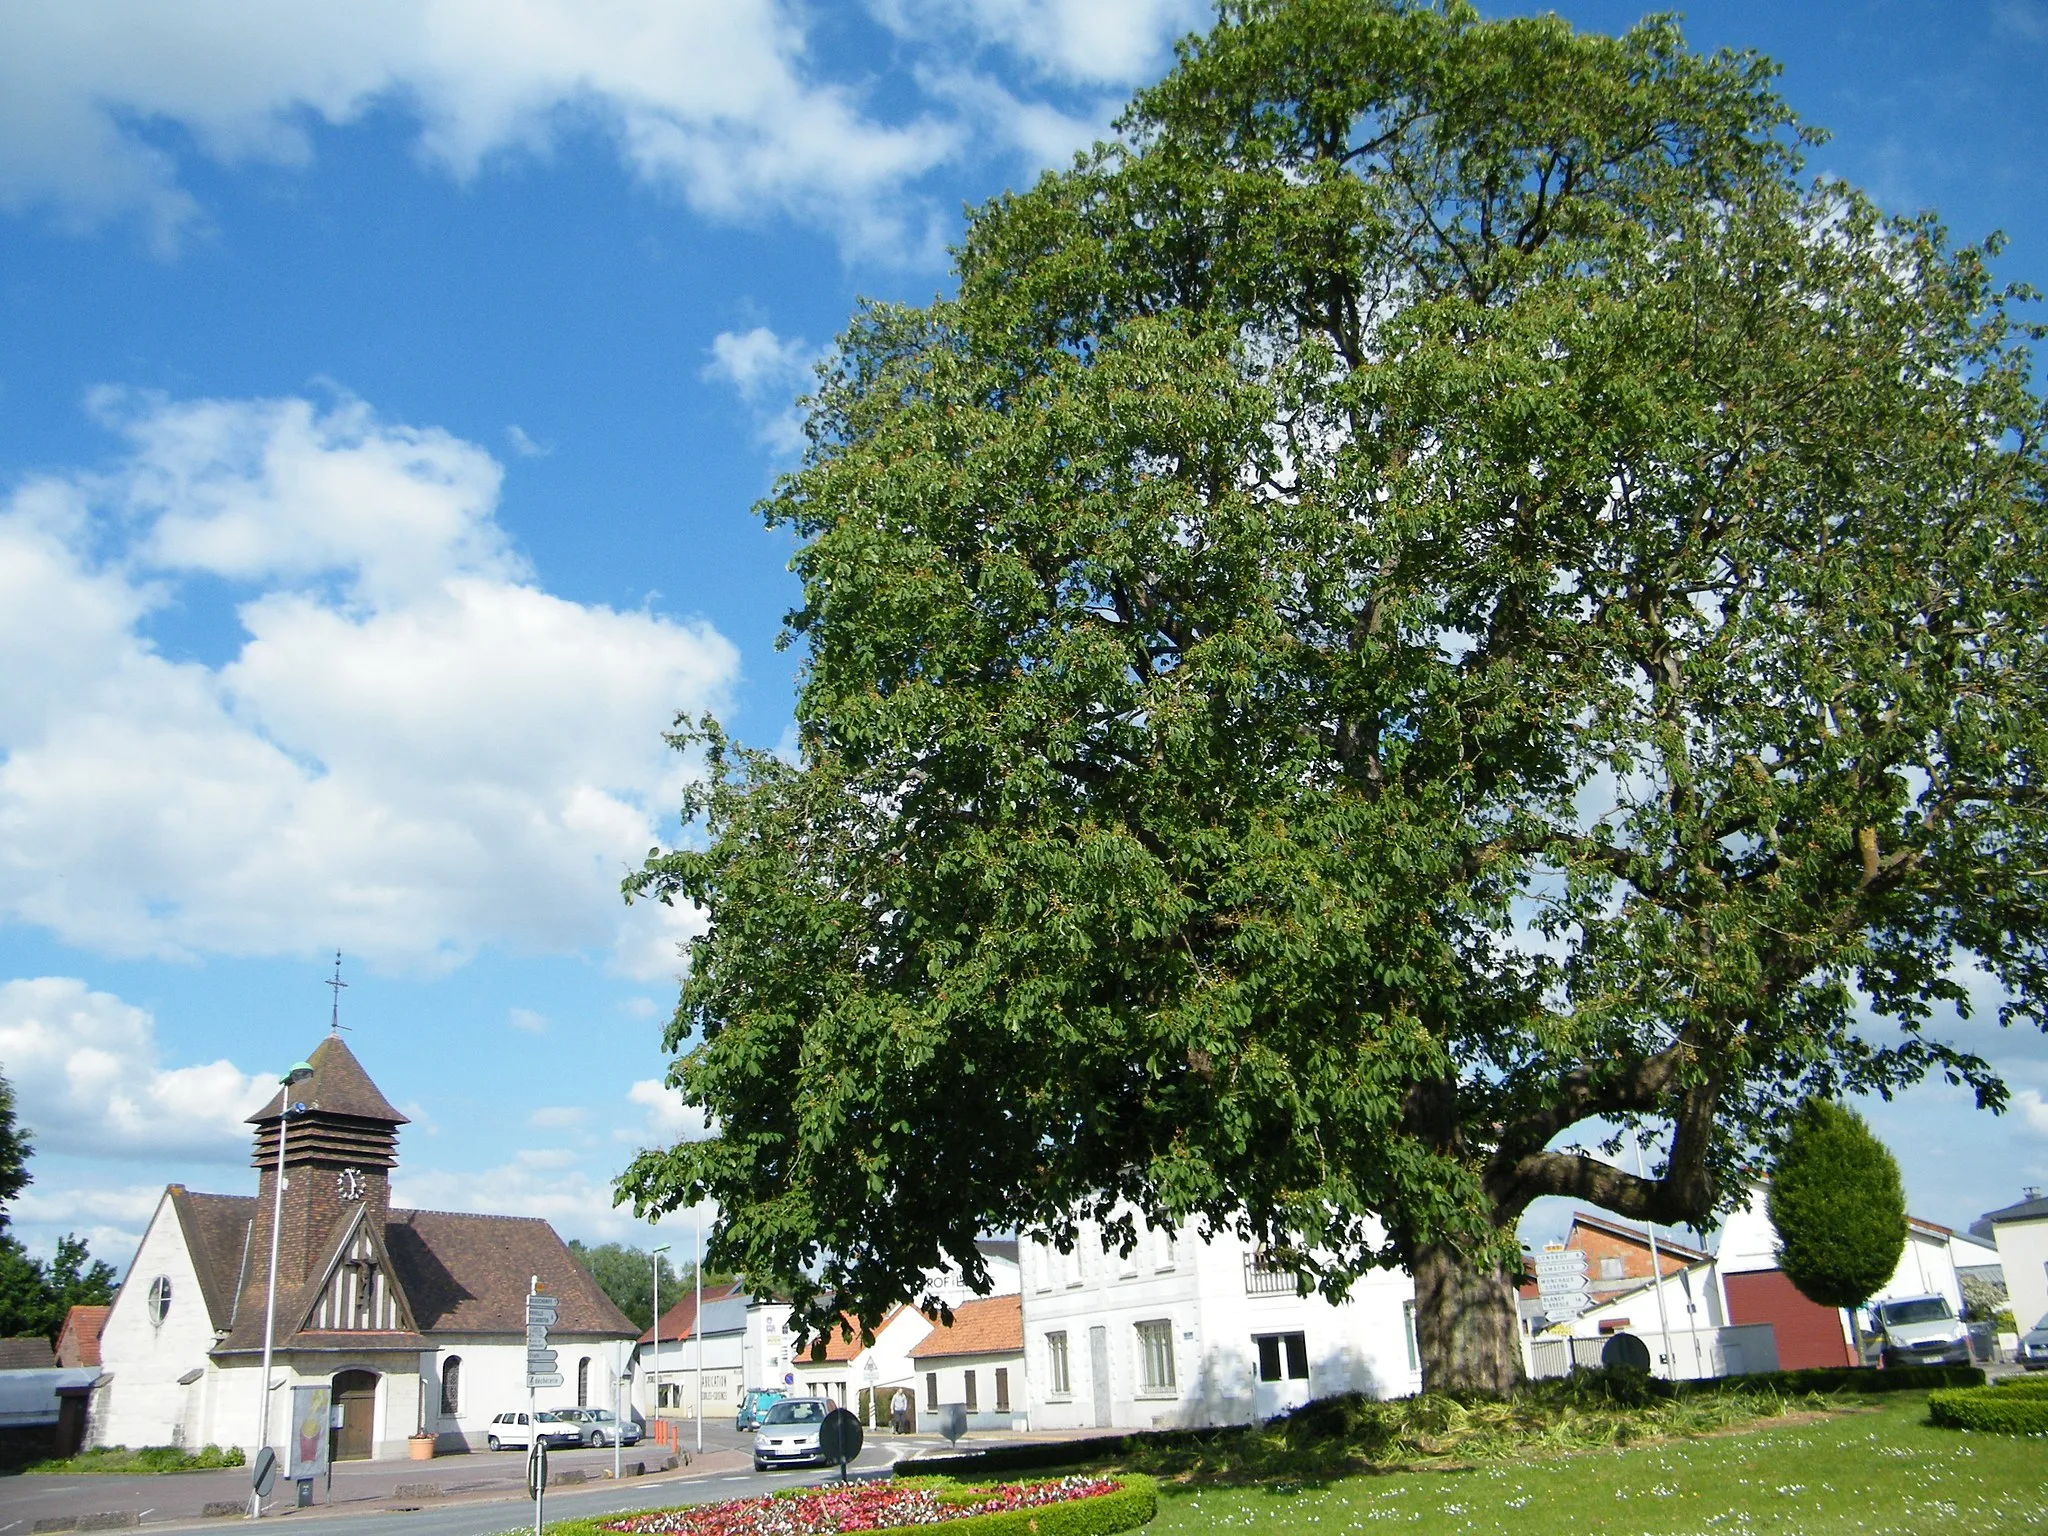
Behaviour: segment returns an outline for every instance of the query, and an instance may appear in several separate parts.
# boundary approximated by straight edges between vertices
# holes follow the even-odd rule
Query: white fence
[[[1767,1323],[1714,1328],[1672,1329],[1669,1333],[1671,1360],[1664,1360],[1664,1333],[1657,1329],[1632,1330],[1650,1350],[1653,1375],[1677,1379],[1713,1378],[1774,1371],[1779,1368],[1774,1329]],[[1540,1337],[1524,1340],[1526,1373],[1536,1379],[1565,1376],[1575,1369],[1599,1367],[1607,1337]]]

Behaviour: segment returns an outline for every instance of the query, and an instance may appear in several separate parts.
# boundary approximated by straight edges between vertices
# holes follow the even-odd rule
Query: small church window
[[[172,1286],[168,1276],[159,1275],[152,1281],[148,1294],[149,1315],[153,1324],[161,1325],[168,1313],[171,1301]]]
[[[441,1375],[441,1402],[440,1413],[451,1416],[459,1414],[461,1366],[461,1358],[457,1356],[445,1360]]]
[[[589,1407],[590,1366],[591,1362],[589,1357],[582,1357],[579,1361],[577,1373],[576,1404],[579,1408]]]

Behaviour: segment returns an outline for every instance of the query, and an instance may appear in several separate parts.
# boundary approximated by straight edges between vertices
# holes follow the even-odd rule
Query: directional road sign
[[[548,1329],[557,1319],[557,1300],[552,1296],[533,1294],[526,1298],[525,1318],[526,1330],[526,1385],[529,1390],[563,1385],[563,1377],[557,1370],[558,1352],[548,1347]]]

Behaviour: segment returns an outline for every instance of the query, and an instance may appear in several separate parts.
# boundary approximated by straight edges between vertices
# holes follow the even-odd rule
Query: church
[[[292,1385],[332,1387],[334,1459],[406,1457],[414,1437],[433,1436],[437,1454],[482,1449],[491,1417],[526,1405],[524,1299],[534,1287],[559,1299],[558,1322],[549,1332],[564,1385],[540,1392],[539,1407],[611,1406],[614,1378],[626,1374],[638,1331],[596,1285],[548,1223],[538,1219],[391,1208],[389,1183],[404,1117],[387,1101],[337,1034],[330,1034],[310,1056],[311,1076],[292,1082],[251,1119],[258,1184],[255,1195],[206,1194],[170,1184],[159,1203],[101,1332],[102,1375],[90,1405],[89,1442],[96,1445],[240,1446],[253,1458],[259,1442],[259,1405],[274,1219],[277,1263],[267,1438],[284,1459]]]

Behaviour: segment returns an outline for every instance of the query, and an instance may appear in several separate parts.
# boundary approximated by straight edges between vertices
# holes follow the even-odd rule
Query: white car
[[[531,1447],[534,1425],[526,1411],[500,1413],[490,1421],[486,1437],[488,1448],[494,1450]],[[541,1410],[533,1416],[543,1440],[552,1448],[571,1448],[583,1445],[584,1427],[578,1420],[559,1416],[555,1411]]]
[[[1883,1366],[1892,1367],[1919,1364],[1970,1364],[1971,1356],[1968,1328],[1956,1315],[1946,1298],[1936,1294],[1881,1301],[1871,1308],[1877,1331],[1875,1339]]]
[[[825,1399],[812,1397],[787,1398],[770,1406],[762,1417],[755,1433],[753,1456],[755,1471],[763,1471],[778,1465],[804,1465],[820,1463],[824,1459],[819,1445],[820,1428],[831,1407]]]

